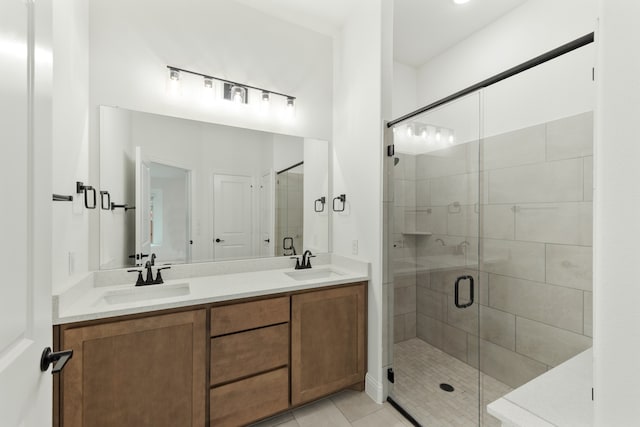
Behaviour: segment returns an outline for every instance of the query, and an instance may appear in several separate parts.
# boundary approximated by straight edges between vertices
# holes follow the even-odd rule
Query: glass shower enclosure
[[[386,138],[392,139],[396,151],[385,163],[388,193],[385,209],[389,343],[389,397],[421,425],[454,426],[500,426],[499,421],[487,413],[485,406],[591,346],[592,278],[593,72],[594,50],[590,44],[499,82],[395,124]]]

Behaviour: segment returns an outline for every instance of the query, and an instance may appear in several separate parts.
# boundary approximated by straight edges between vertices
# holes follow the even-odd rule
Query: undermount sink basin
[[[319,279],[328,279],[337,278],[345,274],[328,268],[310,268],[312,269],[297,270],[290,272],[286,272],[285,274],[293,279],[301,281]]]
[[[94,305],[100,306],[103,305],[112,305],[136,302],[171,298],[188,295],[190,291],[189,283],[180,283],[168,285],[163,284],[157,285],[150,285],[142,287],[135,287],[123,289],[107,291]]]

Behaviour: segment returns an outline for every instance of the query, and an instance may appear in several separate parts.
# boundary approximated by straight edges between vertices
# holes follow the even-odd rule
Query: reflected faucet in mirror
[[[285,237],[283,240],[283,250],[285,251],[284,255],[287,256],[293,255],[297,255],[296,250],[293,243],[293,238],[291,237]],[[291,253],[286,253],[286,251],[291,251]]]

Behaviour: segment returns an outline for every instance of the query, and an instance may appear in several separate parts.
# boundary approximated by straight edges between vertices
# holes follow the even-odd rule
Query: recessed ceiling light
[[[464,4],[469,2],[471,0],[454,0],[452,1],[456,4]]]

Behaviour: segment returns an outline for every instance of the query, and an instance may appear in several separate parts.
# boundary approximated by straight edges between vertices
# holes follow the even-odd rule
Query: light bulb
[[[169,76],[171,80],[175,81],[179,81],[180,79],[180,72],[179,70],[170,68],[169,71]]]
[[[441,132],[439,128],[437,131],[436,129],[436,132],[435,137],[436,141],[440,141],[441,139]]]
[[[424,127],[421,132],[421,137],[426,140],[427,138],[427,131],[426,127]]]
[[[469,2],[471,0],[453,0],[454,3],[459,5],[464,4]]]
[[[204,88],[208,89],[212,89],[213,87],[213,80],[209,78],[204,78]]]
[[[267,105],[269,103],[270,99],[270,93],[267,91],[262,91],[262,98],[263,104]]]
[[[452,144],[454,143],[455,139],[453,131],[451,131],[448,138],[449,143]]]
[[[411,125],[407,125],[407,136],[412,137],[413,135],[413,129]]]

